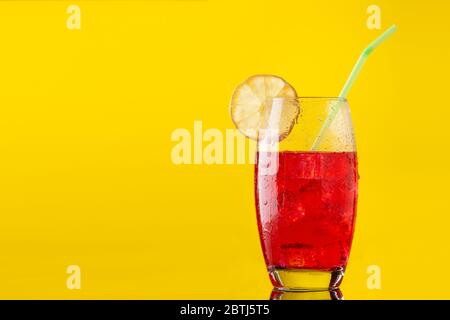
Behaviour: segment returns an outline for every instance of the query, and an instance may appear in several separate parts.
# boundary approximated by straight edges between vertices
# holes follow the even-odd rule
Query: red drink
[[[327,271],[344,270],[349,256],[355,222],[357,193],[357,158],[355,152],[285,152],[273,153],[258,153],[258,162],[255,167],[255,190],[258,224],[265,260],[269,270],[297,269]],[[271,279],[275,286],[280,286],[279,281],[272,275]],[[278,167],[268,174],[266,169],[271,166]]]

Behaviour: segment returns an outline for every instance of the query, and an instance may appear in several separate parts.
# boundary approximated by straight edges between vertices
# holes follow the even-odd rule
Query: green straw
[[[339,100],[346,99],[348,93],[360,72],[363,66],[367,59],[373,51],[377,47],[391,36],[397,30],[397,26],[393,25],[382,34],[368,46],[364,49],[348,78],[339,96]],[[331,106],[331,110],[328,116],[324,122],[314,143],[312,147],[313,152],[317,150],[323,138],[325,132],[329,127],[338,113],[341,104],[336,103]]]

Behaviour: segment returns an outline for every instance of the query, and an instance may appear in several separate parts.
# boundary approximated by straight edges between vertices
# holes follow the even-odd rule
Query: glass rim
[[[276,101],[280,100],[281,101],[310,101],[312,102],[317,101],[317,102],[324,101],[333,101],[341,103],[345,103],[348,104],[348,102],[347,98],[343,97],[329,96],[298,96],[294,97],[273,97],[268,100]]]
[[[342,97],[324,96],[300,96],[296,98],[299,100],[326,100],[333,101],[348,102],[347,98]]]

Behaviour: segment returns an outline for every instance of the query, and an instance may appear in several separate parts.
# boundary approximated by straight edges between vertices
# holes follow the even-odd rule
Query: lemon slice
[[[297,94],[294,88],[283,79],[277,76],[269,75],[256,75],[249,78],[238,86],[235,90],[232,97],[230,106],[232,119],[239,131],[249,138],[256,140],[264,138],[264,133],[268,129],[277,131],[278,140],[285,139],[292,129],[298,116],[300,111]]]

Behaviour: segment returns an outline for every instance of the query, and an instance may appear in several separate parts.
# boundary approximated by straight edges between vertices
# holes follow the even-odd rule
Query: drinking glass
[[[255,198],[259,233],[264,256],[271,281],[275,288],[282,290],[333,290],[338,288],[343,278],[350,252],[355,222],[358,184],[357,159],[354,136],[349,107],[346,99],[340,98],[311,97],[299,98],[300,114],[287,137],[276,137],[276,131],[284,101],[280,98],[273,98],[267,129],[272,132],[259,139],[255,168]],[[329,114],[337,108],[338,110],[331,124],[323,133],[320,144],[315,150],[311,149]]]

